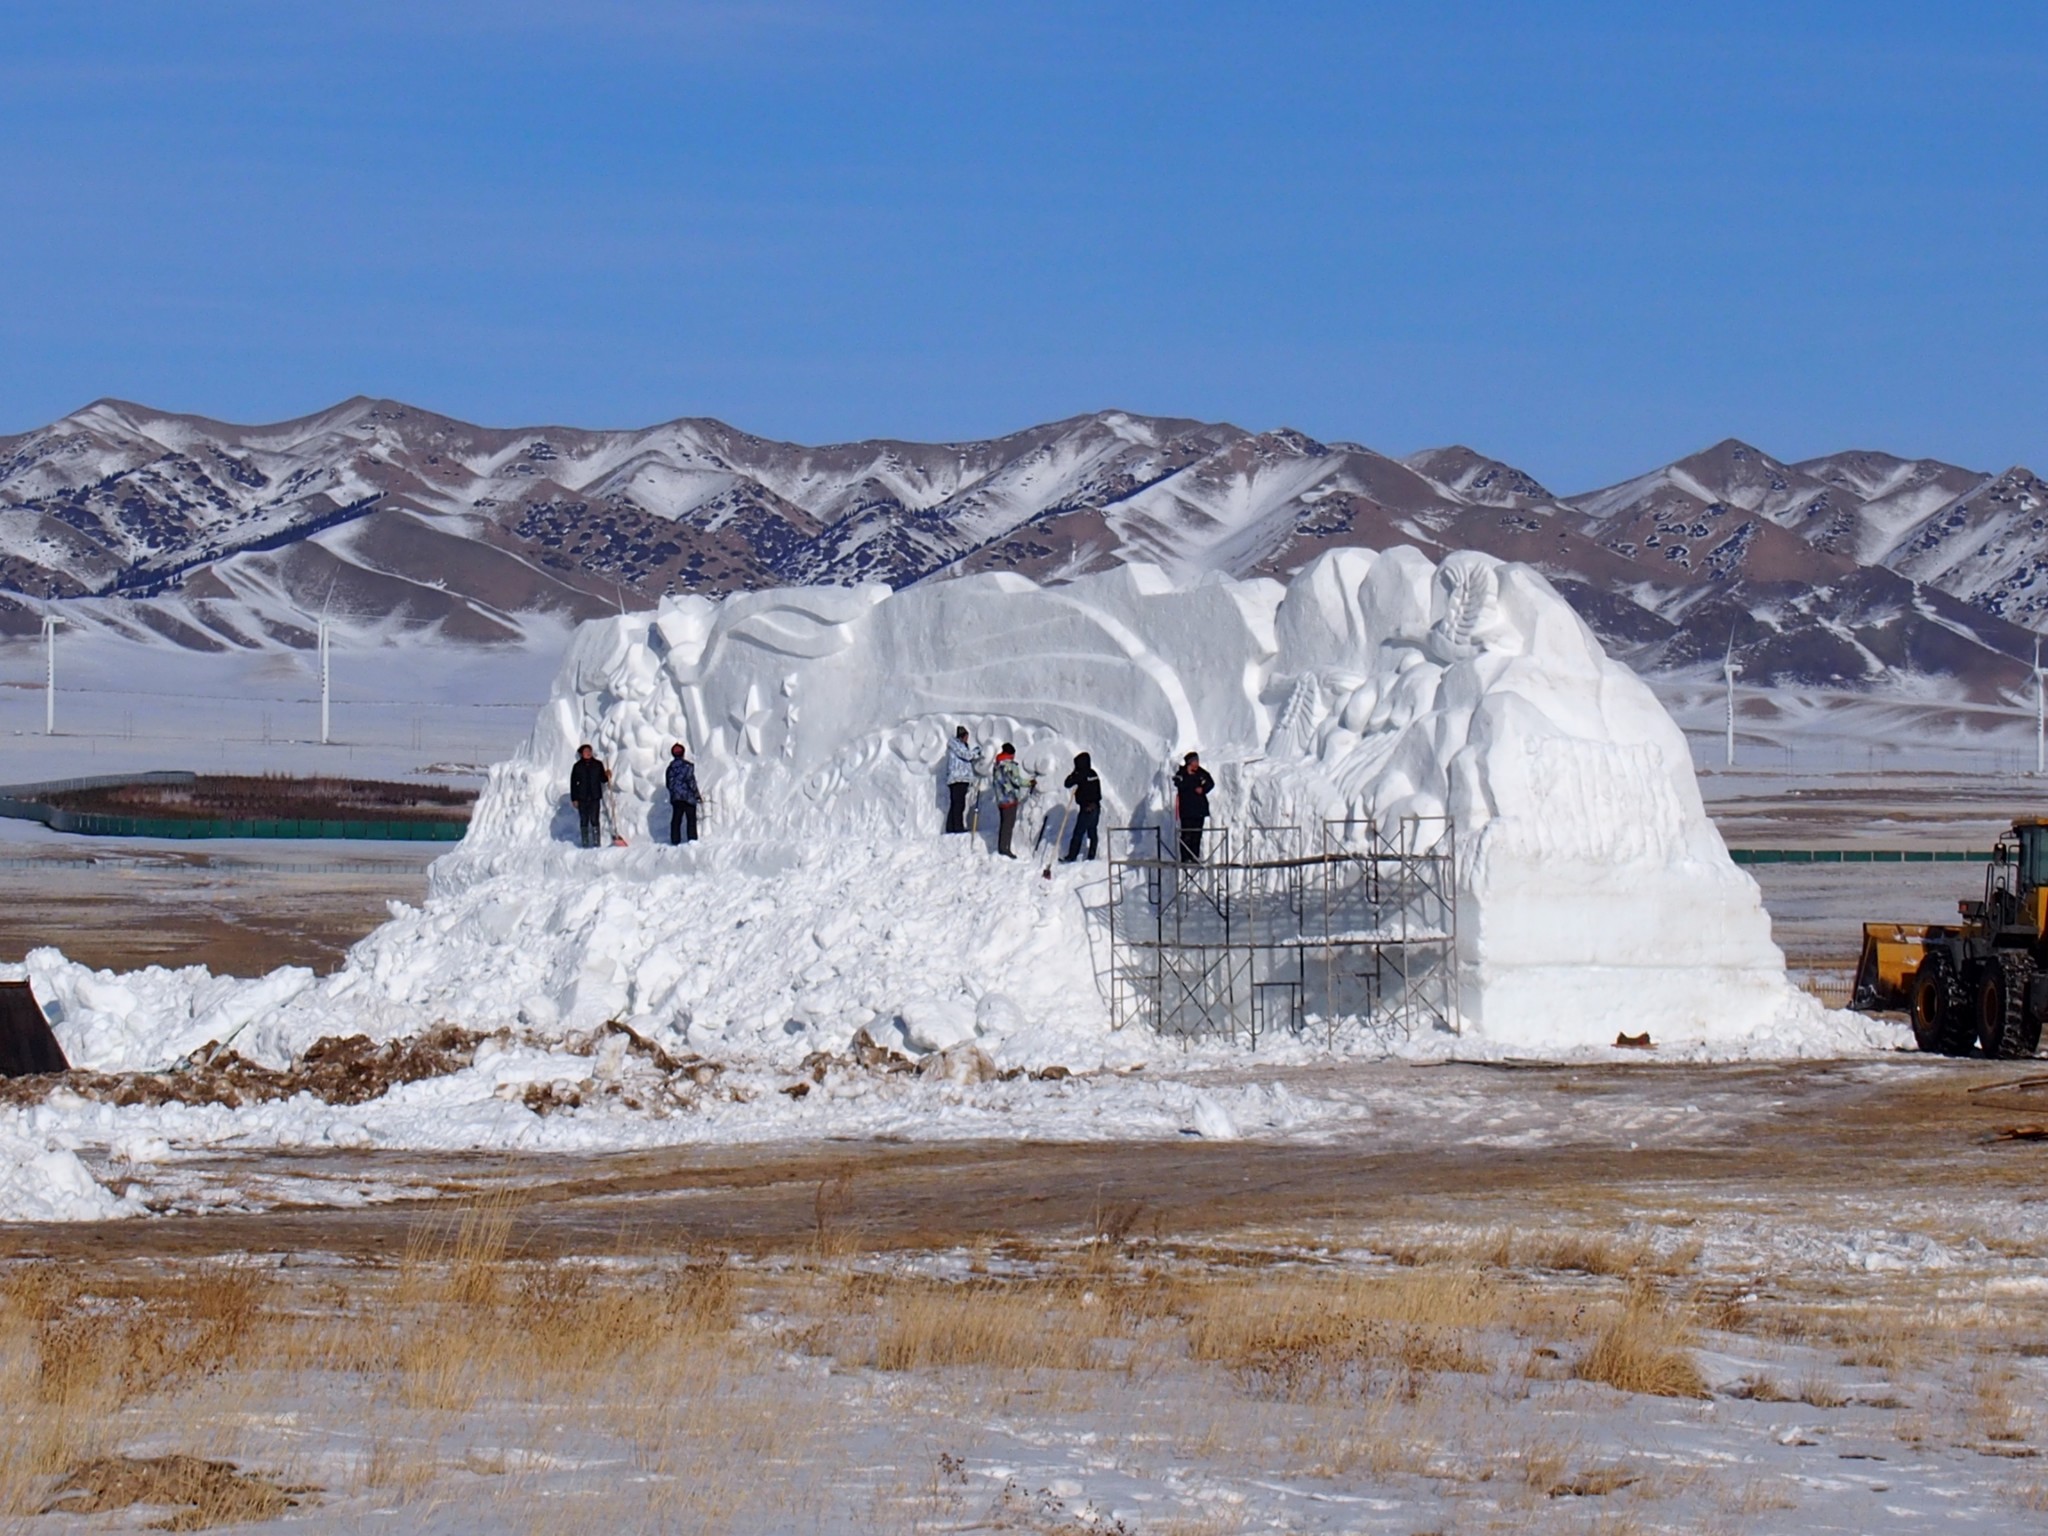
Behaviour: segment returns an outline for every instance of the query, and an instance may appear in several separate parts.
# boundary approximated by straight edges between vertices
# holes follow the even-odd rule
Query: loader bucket
[[[0,981],[0,1078],[68,1071],[68,1063],[27,981]]]
[[[1863,928],[1863,944],[1848,1006],[1856,1010],[1879,1011],[1902,1009],[1908,1004],[1909,989],[1922,960],[1931,924],[1866,923]]]

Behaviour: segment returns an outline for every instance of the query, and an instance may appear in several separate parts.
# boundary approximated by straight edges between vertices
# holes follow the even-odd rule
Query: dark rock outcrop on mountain
[[[395,402],[360,398],[296,421],[250,428],[103,400],[42,430],[0,440],[0,630],[27,633],[51,603],[76,623],[200,648],[308,645],[319,614],[368,638],[409,633],[484,644],[672,594],[812,582],[911,581],[974,571],[1017,570],[1049,582],[1121,561],[1150,560],[1178,573],[1284,574],[1336,544],[1484,549],[1543,569],[1614,651],[1645,671],[1717,666],[1731,644],[1750,683],[1817,687],[1885,686],[1940,675],[1967,697],[1996,698],[2025,682],[2035,626],[2048,620],[2048,487],[2024,468],[1994,476],[1933,461],[1854,451],[1789,465],[1732,439],[1614,487],[1561,499],[1525,472],[1459,445],[1392,458],[1357,444],[1108,410],[983,442],[936,444],[878,441],[810,448],[754,437],[712,420],[682,420],[638,431],[481,428]]]

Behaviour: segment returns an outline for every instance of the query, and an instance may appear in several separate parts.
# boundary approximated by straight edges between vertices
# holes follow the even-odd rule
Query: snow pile
[[[111,1072],[165,1068],[211,1041],[237,1039],[254,1020],[267,1018],[314,982],[314,972],[303,967],[282,967],[256,980],[214,976],[204,967],[151,967],[128,973],[101,972],[70,962],[55,948],[31,950],[22,967],[0,966],[0,976],[31,980],[35,994],[72,1068]]]
[[[138,1214],[142,1208],[137,1201],[112,1193],[94,1178],[64,1134],[41,1136],[0,1128],[0,1219],[15,1221],[82,1221]],[[47,1109],[35,1113],[48,1116]]]
[[[1407,549],[1331,551],[1290,582],[1210,580],[1180,588],[1155,569],[1130,567],[1050,588],[1007,574],[889,589],[803,589],[669,601],[657,615],[585,625],[527,749],[494,772],[468,843],[440,870],[439,899],[500,925],[504,963],[533,972],[538,944],[557,978],[594,942],[603,955],[551,995],[580,1014],[583,984],[614,973],[613,999],[659,1022],[687,1006],[659,980],[722,928],[641,911],[593,927],[558,894],[535,924],[533,888],[556,892],[574,822],[561,786],[576,745],[590,740],[613,767],[623,825],[634,841],[666,836],[662,777],[671,740],[690,743],[708,796],[711,836],[801,861],[823,844],[862,846],[869,868],[805,867],[786,899],[805,904],[810,880],[889,883],[883,920],[900,935],[929,926],[934,986],[967,1009],[982,991],[1014,991],[1000,942],[982,965],[946,954],[952,932],[978,937],[1024,902],[1057,932],[1030,957],[1061,977],[1064,1003],[1029,1022],[1096,1024],[1102,1011],[1081,977],[1081,905],[1023,888],[921,896],[935,867],[929,837],[943,802],[942,744],[962,722],[986,745],[1006,738],[1049,787],[1085,749],[1105,778],[1105,825],[1162,818],[1171,764],[1196,749],[1217,779],[1219,820],[1268,824],[1450,817],[1461,843],[1458,913],[1463,1014],[1478,1034],[1502,1047],[1546,1052],[1608,1044],[1622,1028],[1676,1043],[1790,1038],[1821,1025],[1817,1007],[1788,986],[1755,883],[1733,866],[1701,803],[1683,737],[1645,686],[1603,654],[1590,631],[1535,571],[1465,552],[1440,566]],[[777,971],[796,999],[818,965],[865,963],[805,919]],[[516,920],[504,892],[519,882]]]
[[[1053,805],[1073,752],[1089,750],[1105,781],[1105,827],[1163,818],[1170,765],[1195,748],[1218,779],[1218,821],[1257,824],[1451,818],[1459,836],[1458,941],[1465,1052],[1563,1052],[1607,1047],[1622,1030],[1702,1054],[1800,1054],[1854,1035],[1788,984],[1755,883],[1733,865],[1703,809],[1682,737],[1645,686],[1617,665],[1539,574],[1482,555],[1456,554],[1440,566],[1408,548],[1328,553],[1290,582],[1209,580],[1181,588],[1152,568],[1128,567],[1051,588],[1003,574],[889,589],[798,589],[668,601],[659,612],[584,625],[526,747],[493,771],[467,840],[437,864],[424,909],[398,908],[332,978],[289,969],[250,984],[155,970],[114,978],[44,960],[29,967],[74,1062],[105,1069],[163,1067],[210,1038],[274,1066],[325,1034],[401,1035],[444,1022],[547,1042],[621,1018],[666,1049],[781,1064],[847,1045],[857,1031],[913,1056],[973,1039],[1011,1065],[1115,1065],[1152,1048],[1108,1031],[1099,866],[992,860],[982,838],[942,838],[943,744],[962,722],[987,746],[1008,738],[1047,788],[1019,838]],[[611,764],[627,849],[579,850],[565,793],[566,768],[584,740]],[[707,842],[671,850],[662,774],[675,739],[698,759]]]

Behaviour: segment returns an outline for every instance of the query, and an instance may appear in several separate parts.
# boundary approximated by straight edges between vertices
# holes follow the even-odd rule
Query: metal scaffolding
[[[1407,818],[1387,832],[1372,824],[1325,823],[1314,837],[1300,827],[1208,827],[1200,861],[1181,861],[1175,828],[1123,827],[1111,832],[1108,899],[1110,1002],[1114,1027],[1142,1024],[1185,1041],[1222,1035],[1255,1047],[1262,1035],[1279,1028],[1298,1036],[1318,1027],[1331,1046],[1348,1030],[1402,1038],[1421,1028],[1458,1029],[1454,828],[1445,818]]]

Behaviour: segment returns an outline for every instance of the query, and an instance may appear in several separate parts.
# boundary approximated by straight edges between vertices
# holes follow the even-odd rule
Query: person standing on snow
[[[579,746],[577,759],[570,774],[569,797],[578,810],[580,847],[597,849],[602,843],[601,823],[603,802],[610,775],[604,763],[595,757],[593,745],[586,743]]]
[[[979,773],[982,753],[971,745],[968,727],[957,727],[954,740],[948,745],[947,762],[947,782],[949,801],[945,830],[947,834],[966,833],[967,797]]]
[[[1015,749],[1011,743],[1004,742],[997,756],[993,771],[994,791],[999,814],[997,852],[1003,857],[1016,858],[1011,845],[1016,822],[1019,804],[1027,792],[1035,786],[1035,779],[1030,779],[1015,758]]]
[[[1084,751],[1074,756],[1073,771],[1063,780],[1064,786],[1072,792],[1076,813],[1071,839],[1061,862],[1070,863],[1078,859],[1085,835],[1088,860],[1097,858],[1099,825],[1102,799],[1101,779],[1092,766],[1090,754]]]
[[[666,786],[671,802],[671,845],[676,846],[685,841],[697,841],[697,817],[700,798],[694,765],[687,759],[685,746],[678,742],[671,746],[671,761],[666,771]]]
[[[1182,767],[1173,775],[1179,831],[1179,857],[1181,862],[1200,862],[1204,826],[1209,815],[1209,796],[1215,787],[1213,778],[1201,767],[1198,754],[1192,751],[1186,754]]]

